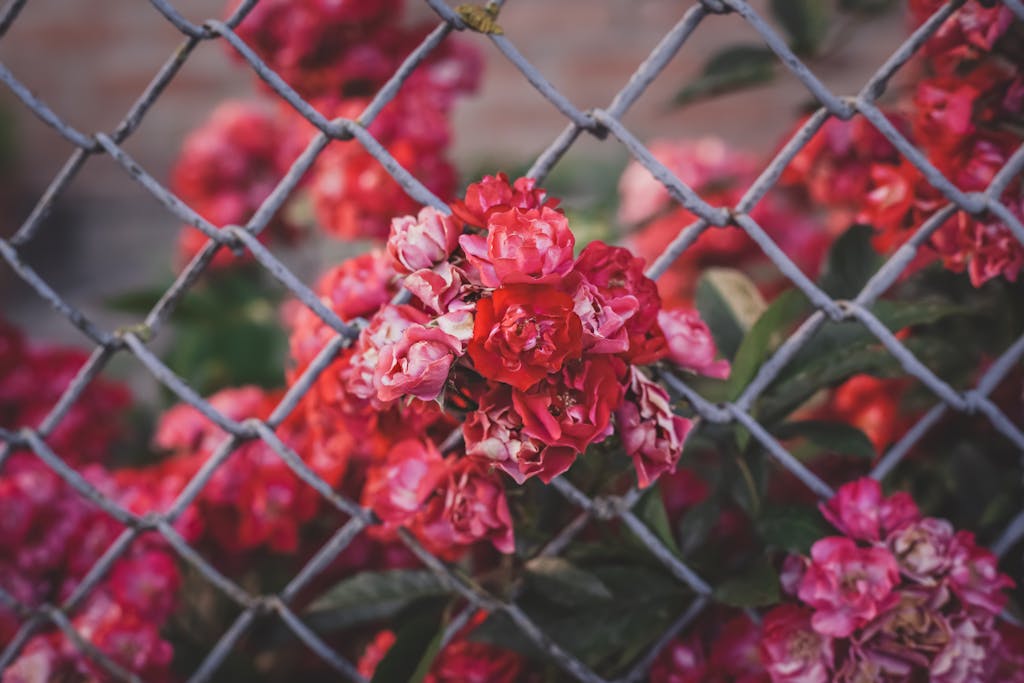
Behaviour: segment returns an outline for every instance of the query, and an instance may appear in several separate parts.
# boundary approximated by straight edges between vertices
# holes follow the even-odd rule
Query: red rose
[[[514,209],[526,211],[546,206],[553,208],[558,204],[557,200],[547,199],[544,189],[535,187],[535,180],[531,178],[519,178],[511,185],[506,174],[500,173],[496,176],[484,176],[479,182],[471,184],[467,187],[464,200],[456,200],[451,203],[453,214],[466,223],[479,228],[487,227],[490,215]]]
[[[528,391],[513,391],[513,406],[523,420],[523,432],[550,446],[568,446],[582,453],[589,444],[602,440],[611,433],[610,419],[613,412],[621,405],[625,390],[623,383],[626,372],[626,364],[614,355],[597,357],[568,364],[560,375],[550,376]]]
[[[542,379],[561,370],[565,361],[579,357],[581,353],[582,327],[579,317],[573,312],[573,301],[568,295],[551,286],[537,285],[510,285],[496,290],[492,298],[481,299],[477,305],[473,338],[468,347],[468,352],[478,372],[489,379],[506,383],[520,390],[526,390]]]

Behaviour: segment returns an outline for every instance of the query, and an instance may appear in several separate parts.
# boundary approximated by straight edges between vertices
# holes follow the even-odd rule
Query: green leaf
[[[678,556],[682,556],[674,536],[659,486],[655,485],[649,488],[637,503],[634,509],[636,516],[665,544],[668,549]]]
[[[775,75],[776,56],[768,49],[759,45],[733,45],[720,50],[705,64],[699,77],[682,88],[673,98],[673,105],[680,106],[711,97],[740,90],[747,87],[771,81]]]
[[[896,0],[840,0],[839,5],[842,11],[869,15],[882,13],[891,9],[897,5]]]
[[[399,681],[418,682],[425,676],[440,648],[440,640],[443,634],[442,612],[433,605],[413,611],[400,621],[395,642],[379,663],[370,683],[393,683]]]
[[[711,531],[721,516],[721,506],[716,496],[711,496],[705,500],[689,509],[683,516],[679,523],[679,538],[684,553],[688,555],[701,546],[708,538]]]
[[[363,572],[342,580],[311,604],[306,617],[312,627],[320,632],[344,628],[352,625],[391,617],[414,601],[422,598],[446,595],[451,592],[436,575],[426,570],[409,570],[403,569],[374,572]]]
[[[877,456],[874,446],[863,431],[853,426],[840,422],[806,420],[785,423],[776,428],[775,435],[781,439],[802,437],[829,453],[854,456],[872,460]]]
[[[827,534],[827,530],[817,510],[813,508],[801,507],[770,507],[764,509],[756,522],[757,531],[763,542],[768,546],[781,549],[791,553],[808,554],[812,544]]]
[[[733,358],[747,332],[764,311],[767,305],[753,281],[739,270],[724,268],[709,268],[701,276],[698,282],[695,298],[696,307],[712,332],[716,345],[725,357]]]
[[[611,600],[614,596],[607,586],[598,578],[561,557],[537,557],[526,563],[525,568],[527,579],[533,588],[550,600],[571,607],[591,604],[595,601]]]
[[[714,597],[717,601],[733,607],[742,608],[763,607],[777,603],[780,599],[779,578],[768,557],[763,556],[753,562],[747,570],[739,576],[728,579],[719,585],[714,591]]]
[[[770,6],[774,17],[784,28],[790,39],[790,44],[794,51],[801,55],[812,55],[821,44],[825,36],[830,19],[831,3],[825,0],[771,0]]]
[[[762,364],[774,348],[774,340],[806,312],[809,303],[803,294],[796,290],[788,290],[776,298],[757,320],[746,335],[733,361],[728,383],[730,400],[737,398],[753,378]]]
[[[822,272],[819,282],[824,291],[836,299],[854,299],[871,277],[882,265],[883,259],[871,245],[872,228],[864,225],[854,225],[835,241],[822,268]]]

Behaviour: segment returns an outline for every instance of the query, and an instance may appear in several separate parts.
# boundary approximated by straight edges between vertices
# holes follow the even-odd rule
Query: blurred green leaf
[[[384,618],[395,614],[413,601],[423,598],[447,595],[450,591],[433,572],[422,570],[396,569],[376,572],[362,572],[341,581],[328,590],[309,606],[307,613],[309,619],[340,628],[357,623]]]
[[[673,99],[674,106],[682,106],[693,102],[771,81],[775,75],[776,56],[769,49],[759,45],[734,45],[725,48],[714,54],[703,67],[701,75],[678,91]]]
[[[805,420],[784,423],[774,430],[776,436],[782,439],[802,437],[829,453],[854,456],[872,460],[877,456],[874,445],[862,430],[844,423],[814,420]]]
[[[864,225],[854,225],[834,242],[824,263],[819,283],[825,292],[836,299],[853,299],[861,290],[882,264],[884,260],[871,245],[872,228]]]
[[[394,683],[398,681],[417,683],[423,679],[440,649],[440,641],[443,634],[443,622],[441,610],[432,605],[428,605],[421,609],[410,610],[401,621],[396,633],[396,640],[377,666],[371,683]]]
[[[814,542],[827,535],[827,529],[818,510],[810,507],[766,507],[756,521],[757,532],[766,545],[793,553],[807,554]]]
[[[796,53],[803,56],[814,54],[823,42],[830,22],[832,10],[831,2],[827,0],[771,0],[770,7],[773,15],[785,30],[789,37],[790,45]]]
[[[772,303],[760,316],[745,336],[733,361],[730,375],[728,379],[730,400],[738,397],[756,374],[760,367],[774,349],[776,340],[808,310],[808,303],[803,294],[796,290],[788,290],[777,297]]]
[[[655,485],[648,488],[634,508],[635,514],[666,546],[673,553],[681,557],[681,551],[676,542],[660,490],[659,486]]]
[[[711,331],[717,347],[726,358],[733,358],[749,329],[765,310],[766,304],[754,282],[739,270],[724,268],[708,268],[699,278],[695,298],[696,307]]]
[[[703,544],[708,538],[711,531],[717,523],[721,513],[720,503],[714,495],[710,497],[686,511],[679,523],[679,532],[680,544],[685,554],[689,555]]]
[[[525,564],[526,578],[533,587],[551,601],[571,607],[591,604],[595,601],[611,600],[613,596],[609,588],[602,583],[600,579],[562,557],[536,557]]]
[[[768,557],[762,556],[752,562],[745,572],[739,576],[728,579],[720,584],[714,591],[714,599],[729,606],[740,608],[748,608],[761,607],[776,604],[780,599],[779,578]]]
[[[879,14],[894,8],[898,5],[897,0],[839,0],[839,6],[842,11],[864,14]]]

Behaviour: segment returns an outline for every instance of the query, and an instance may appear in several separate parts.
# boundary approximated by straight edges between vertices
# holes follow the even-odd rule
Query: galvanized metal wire
[[[9,666],[35,632],[51,627],[59,628],[80,651],[116,680],[140,680],[90,643],[71,625],[74,613],[136,539],[146,532],[160,534],[179,556],[242,610],[190,677],[193,683],[209,680],[260,615],[275,613],[293,634],[346,680],[364,682],[354,665],[322,639],[289,604],[366,528],[379,522],[370,511],[335,491],[274,432],[337,354],[357,337],[358,326],[340,319],[257,238],[331,141],[361,146],[382,165],[412,199],[447,212],[447,206],[395,160],[367,129],[420,63],[452,33],[469,30],[458,14],[440,0],[425,0],[440,20],[356,119],[328,119],[277,75],[234,31],[259,0],[247,0],[227,19],[194,24],[183,17],[169,0],[150,0],[156,20],[167,20],[184,38],[112,132],[85,133],[48,106],[0,63],[0,79],[23,104],[75,148],[15,234],[0,241],[2,259],[40,297],[81,332],[96,348],[52,409],[38,425],[0,431],[0,469],[16,448],[30,451],[79,493],[125,528],[62,604],[24,605],[0,585],[0,602],[23,618],[19,632],[0,652],[0,673]],[[698,220],[681,231],[647,272],[656,279],[705,231],[727,226],[743,229],[816,309],[763,365],[736,401],[710,404],[680,376],[664,372],[659,377],[674,395],[686,399],[703,422],[741,424],[775,461],[824,499],[833,489],[800,462],[750,414],[751,406],[814,334],[829,321],[857,320],[939,401],[882,456],[871,475],[883,479],[948,412],[979,413],[1024,454],[1024,432],[988,396],[1024,357],[1024,336],[1016,341],[988,368],[972,390],[960,392],[929,369],[871,311],[871,305],[895,282],[927,239],[955,210],[996,215],[1023,244],[1024,226],[999,199],[1010,181],[1024,171],[1024,146],[1017,150],[983,193],[965,193],[948,180],[886,118],[876,104],[891,78],[965,0],[951,0],[909,36],[854,96],[837,96],[796,56],[783,39],[745,0],[702,0],[691,5],[604,108],[581,109],[551,84],[518,50],[510,36],[490,34],[485,37],[570,123],[539,156],[527,174],[542,181],[582,134],[620,142]],[[733,207],[713,206],[661,164],[621,120],[699,26],[729,12],[741,16],[818,103],[818,108],[789,139]],[[268,87],[319,131],[246,225],[217,226],[204,219],[135,161],[123,147],[200,42],[224,40]],[[923,223],[851,300],[834,300],[804,274],[751,216],[751,211],[779,179],[786,166],[830,118],[847,119],[861,115],[897,148],[949,202]],[[222,414],[163,363],[147,346],[217,253],[222,249],[244,250],[336,333],[266,419],[237,421]],[[36,236],[47,215],[91,157],[106,154],[181,221],[201,231],[209,239],[136,328],[106,331],[53,289],[23,258],[20,250]],[[223,430],[227,435],[165,513],[132,514],[107,498],[48,446],[45,441],[87,387],[118,353],[132,355],[166,388]],[[217,569],[178,534],[172,526],[239,445],[259,439],[347,519],[279,594],[254,595]],[[641,495],[635,488],[622,496],[589,497],[562,476],[552,484],[580,513],[538,553],[557,556],[593,518],[618,518],[695,598],[669,629],[617,682],[642,680],[659,649],[713,603],[712,584],[681,560],[632,510]],[[607,681],[545,633],[513,599],[503,601],[430,554],[411,534],[402,532],[401,541],[468,605],[445,631],[448,640],[476,610],[503,613],[565,672],[586,683]],[[1024,512],[1019,513],[993,546],[1000,555],[1024,539]],[[14,24],[27,0],[9,0],[0,11],[0,39]],[[1001,0],[1019,19],[1024,20],[1021,0]],[[445,447],[456,447],[457,434]]]

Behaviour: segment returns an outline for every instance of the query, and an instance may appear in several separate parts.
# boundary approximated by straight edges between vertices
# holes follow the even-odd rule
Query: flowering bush
[[[427,31],[404,20],[401,1],[262,0],[237,26],[238,37],[324,118],[356,121],[441,201],[422,208],[358,140],[332,140],[258,236],[264,241],[312,238],[312,226],[334,237],[377,241],[322,273],[311,292],[346,328],[297,300],[277,303],[239,253],[220,250],[207,277],[180,304],[177,341],[165,362],[205,397],[159,407],[148,440],[133,439],[126,388],[98,377],[68,406],[59,402],[88,356],[27,342],[12,326],[0,331],[0,643],[15,643],[2,682],[113,679],[109,663],[145,680],[184,681],[225,631],[240,636],[219,672],[231,680],[333,680],[349,667],[368,681],[562,681],[572,675],[551,665],[551,651],[616,681],[640,664],[651,683],[714,682],[936,681],[950,683],[1024,680],[1024,632],[1020,628],[1020,537],[998,536],[1017,515],[1024,493],[1014,436],[1024,422],[1022,374],[1005,350],[1020,341],[1023,251],[1004,212],[956,208],[868,118],[826,119],[748,216],[701,232],[656,281],[649,266],[696,218],[637,160],[618,176],[620,241],[585,240],[580,211],[529,179],[487,174],[460,190],[446,154],[453,103],[478,85],[481,60],[466,44],[445,39],[368,123],[359,119]],[[995,180],[1011,215],[1022,217],[1024,185],[999,171],[1021,145],[1021,24],[1005,6],[970,2],[957,6],[921,51],[907,97],[885,108],[885,119],[961,191],[976,199]],[[187,138],[170,181],[177,195],[217,229],[250,222],[318,133],[296,112],[258,103],[227,102]],[[714,138],[652,141],[651,155],[712,206],[734,207],[744,199],[765,161]],[[815,312],[772,246],[838,304],[836,317]],[[864,289],[893,252],[913,265],[882,293]],[[204,252],[207,238],[191,228],[182,233],[180,260]],[[955,417],[934,398],[979,387]],[[915,27],[945,3],[910,2]],[[296,637],[346,658],[311,659]],[[223,351],[250,363],[206,362]],[[807,55],[815,42],[805,35],[793,48]],[[893,357],[893,338],[912,356]],[[66,417],[47,425],[54,406]]]

